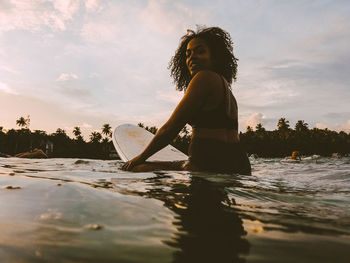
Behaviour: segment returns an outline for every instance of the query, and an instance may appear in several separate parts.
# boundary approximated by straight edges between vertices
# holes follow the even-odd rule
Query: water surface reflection
[[[250,245],[245,238],[246,233],[243,227],[243,222],[231,206],[234,205],[234,200],[228,198],[226,190],[227,185],[232,187],[238,182],[230,180],[230,183],[208,181],[205,177],[194,174],[180,180],[181,175],[171,175],[160,172],[156,172],[156,176],[151,178],[146,179],[149,186],[146,191],[139,192],[134,190],[133,193],[163,201],[165,206],[175,213],[173,224],[176,226],[177,230],[172,239],[163,241],[170,246],[180,249],[174,253],[173,262],[245,262],[243,255],[249,253]]]

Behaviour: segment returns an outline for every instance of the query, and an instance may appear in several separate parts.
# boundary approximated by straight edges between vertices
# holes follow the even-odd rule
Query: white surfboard
[[[125,162],[130,160],[140,154],[146,147],[152,139],[154,135],[145,129],[132,124],[124,124],[115,128],[112,137],[113,143],[116,150],[121,159]],[[187,155],[186,155],[174,147],[169,145],[164,148],[153,155],[146,161],[179,161],[188,159]]]

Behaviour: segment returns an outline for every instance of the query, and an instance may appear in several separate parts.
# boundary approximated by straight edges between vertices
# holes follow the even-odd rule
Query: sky
[[[207,26],[218,26],[229,32],[234,42],[234,54],[239,59],[237,80],[231,88],[238,102],[240,131],[245,131],[247,125],[254,127],[260,122],[268,130],[276,129],[278,120],[282,117],[287,118],[292,129],[298,120],[304,120],[311,128],[315,127],[350,132],[350,1],[332,0],[226,0],[194,0],[190,1],[144,0],[0,0],[0,125],[7,129],[16,128],[16,119],[30,115],[30,129],[55,132],[57,128],[65,129],[71,137],[74,126],[80,126],[85,138],[93,131],[100,131],[103,124],[108,123],[113,127],[125,123],[143,123],[150,126],[160,126],[167,120],[184,93],[176,91],[167,66],[178,45],[180,37],[189,29],[196,29],[196,25]]]

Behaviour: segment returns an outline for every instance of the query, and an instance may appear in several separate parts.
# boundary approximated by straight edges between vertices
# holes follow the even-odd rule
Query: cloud
[[[99,0],[87,0],[85,3],[85,7],[88,12],[93,12],[100,11],[102,10],[102,6],[100,4],[101,1]]]
[[[141,18],[151,29],[159,33],[170,35],[174,34],[177,35],[184,32],[191,24],[205,23],[210,21],[209,14],[208,12],[198,10],[177,2],[178,1],[154,0],[150,0],[146,8],[142,11]]]
[[[323,129],[328,128],[330,127],[328,125],[324,123],[319,122],[315,124],[315,127],[319,129]]]
[[[270,66],[272,70],[277,69],[286,69],[296,67],[301,67],[305,66],[307,67],[308,65],[301,62],[301,61],[289,59],[290,60],[286,59],[285,60],[281,60],[276,62]]]
[[[76,74],[72,73],[63,73],[55,80],[58,81],[66,81],[71,80],[78,79],[78,76]]]
[[[253,114],[249,117],[245,123],[245,127],[249,126],[254,129],[256,126],[256,125],[260,123],[260,124],[264,124],[264,120],[266,117],[261,113],[255,113]]]
[[[324,115],[324,117],[328,118],[326,119],[335,120],[339,120],[348,118],[350,116],[350,112],[330,112]]]
[[[94,86],[91,79],[79,79],[78,75],[74,73],[62,73],[56,80],[56,82],[54,91],[56,91],[56,100],[61,102],[64,98],[64,103],[66,107],[70,107],[75,110],[89,109],[97,106],[96,101],[92,97],[92,93],[90,89]]]
[[[0,82],[0,91],[10,94],[14,95],[18,95],[18,92],[17,92],[9,87],[8,86],[8,85],[2,82]]]
[[[76,12],[78,11],[80,3],[80,0],[51,0],[53,4],[55,10],[59,12],[59,14],[63,20],[71,20]]]
[[[350,120],[349,120],[346,122],[341,124],[329,125],[321,122],[317,123],[316,123],[315,127],[319,129],[326,129],[338,131],[338,132],[343,131],[347,133],[350,133]]]
[[[85,88],[70,86],[65,85],[67,86],[62,86],[59,91],[67,97],[68,97],[73,100],[69,102],[65,101],[66,106],[70,105],[73,109],[86,109],[97,106],[95,105],[97,104],[87,101],[82,101],[85,100],[91,99],[91,92]]]
[[[126,52],[130,52],[134,51],[136,47],[140,47],[142,42],[146,42],[149,41],[147,33],[141,20],[140,19],[140,15],[141,9],[140,5],[135,5],[129,2],[120,1],[111,2],[103,8],[103,12],[98,12],[91,15],[87,16],[80,30],[80,35],[83,41],[87,42],[88,44],[99,45],[103,45],[103,49],[106,49],[106,45],[112,45],[114,46],[108,50],[119,54]]]
[[[93,125],[86,123],[84,123],[80,126],[83,128],[91,128],[92,126]]]
[[[241,77],[238,84],[240,89],[235,90],[234,87],[233,92],[239,96],[239,104],[243,104],[250,108],[267,108],[279,106],[284,106],[288,103],[293,102],[299,95],[301,91],[294,89],[294,81],[290,80],[280,80],[277,78],[270,78],[267,76],[263,76],[258,73],[254,74],[254,71],[249,71],[251,72]]]
[[[204,11],[198,11],[194,8],[191,8],[187,5],[172,1],[156,0],[150,0],[145,7],[141,4],[135,5],[134,3],[121,1],[109,2],[103,5],[94,1],[86,2],[85,6],[88,13],[94,8],[104,12],[96,12],[91,15],[87,16],[80,31],[82,39],[93,44],[116,44],[120,47],[124,48],[128,51],[142,48],[140,42],[146,47],[142,50],[150,50],[146,46],[154,46],[159,38],[165,37],[158,45],[158,50],[160,50],[166,41],[178,41],[178,37],[185,32],[187,28],[196,24],[209,22],[209,13]]]
[[[89,22],[85,23],[81,30],[81,36],[87,41],[94,43],[99,43],[103,42],[110,43],[114,43],[118,41],[118,36],[119,28],[117,24],[112,21],[108,21],[104,20],[106,21],[97,21]]]
[[[0,65],[0,71],[4,71],[14,74],[19,74],[20,72],[16,70],[11,67],[3,65]]]
[[[47,102],[55,102],[71,112],[86,114],[87,118],[78,120],[96,125],[89,119],[95,114],[97,118],[118,112],[124,120],[149,121],[149,125],[164,122],[170,115],[170,110],[181,98],[181,92],[170,91],[170,79],[166,67],[169,59],[173,54],[181,35],[196,24],[217,25],[231,33],[235,44],[235,54],[239,58],[238,79],[233,89],[239,105],[240,127],[249,122],[253,127],[260,120],[266,128],[276,128],[277,119],[283,116],[292,122],[303,119],[312,125],[316,122],[336,126],[342,123],[347,127],[349,90],[350,55],[348,45],[350,38],[348,9],[344,1],[321,1],[311,4],[306,1],[298,1],[292,4],[273,1],[254,2],[250,1],[222,1],[214,2],[178,1],[152,0],[148,1],[48,0],[12,0],[0,1],[0,65],[0,79],[4,84],[0,87],[1,97],[19,92],[18,97],[25,94],[40,98]],[[54,124],[63,127],[76,125],[61,120],[61,125],[56,118]],[[10,108],[0,104],[1,116],[6,115]],[[347,114],[326,114],[329,112],[342,112]],[[153,115],[160,112],[165,114],[161,116]]]
[[[94,72],[88,75],[90,76],[87,77],[92,78],[97,78],[101,77],[101,74],[99,73]]]
[[[140,122],[143,123],[148,126],[155,126],[159,128],[160,127],[169,119],[172,113],[172,111],[164,111],[160,112],[141,115],[127,116],[123,119],[121,119],[126,121],[124,122],[131,122],[135,124],[140,123]]]
[[[249,22],[242,33],[237,25],[239,34],[234,38],[238,44],[236,50],[239,58],[238,79],[237,84],[240,88],[235,92],[242,112],[263,112],[267,115],[277,118],[284,116],[293,120],[305,119],[334,125],[345,121],[348,117],[338,115],[336,119],[328,117],[324,120],[324,113],[329,112],[346,112],[348,105],[350,78],[349,79],[350,63],[349,65],[350,53],[347,44],[350,40],[348,8],[344,8],[344,2],[338,1],[331,3],[327,1],[310,4],[303,1],[291,4],[276,4],[266,1],[261,8],[255,10],[247,15],[254,24]],[[261,28],[257,26],[260,21],[264,22]],[[235,12],[240,12],[239,7]]]
[[[349,133],[350,133],[350,121],[349,119],[346,123],[339,125],[339,128],[336,130],[343,131]]]
[[[183,93],[175,90],[171,90],[167,91],[157,91],[156,94],[156,99],[163,101],[168,102],[172,104],[178,104],[182,98],[183,97]]]
[[[348,52],[346,43],[350,37],[347,18],[339,14],[336,15],[330,11],[326,17],[321,16],[317,16],[318,27],[312,27],[317,30],[310,32],[307,30],[302,30],[300,35],[296,38],[285,48],[284,52],[295,59],[304,59],[318,63],[326,62],[335,57],[343,56],[344,52]],[[291,49],[295,51],[293,53],[287,52],[291,50]],[[316,19],[314,15],[312,19]]]
[[[37,0],[25,1],[17,0],[14,0],[3,3],[7,1],[0,1],[0,31],[6,32],[12,30],[24,30],[37,31],[43,29],[43,27],[47,27],[54,31],[62,31],[66,30],[66,23],[72,19],[79,9],[80,0],[53,0],[49,1]]]

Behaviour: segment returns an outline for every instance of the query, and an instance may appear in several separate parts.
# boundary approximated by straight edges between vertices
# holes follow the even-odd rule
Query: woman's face
[[[186,64],[189,71],[192,76],[193,76],[198,72],[202,70],[211,69],[212,69],[213,65],[210,50],[206,42],[198,38],[194,38],[188,43],[186,51]]]

